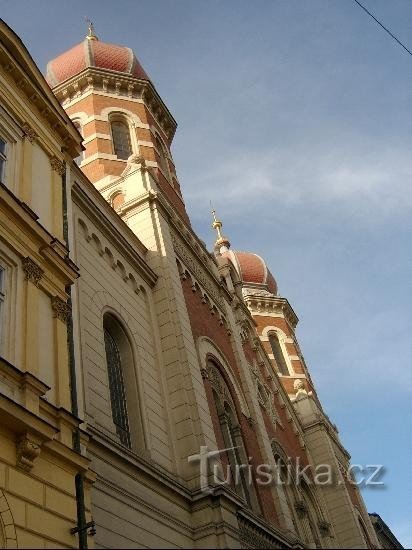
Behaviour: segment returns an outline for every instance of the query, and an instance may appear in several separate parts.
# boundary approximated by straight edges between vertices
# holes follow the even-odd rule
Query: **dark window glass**
[[[279,371],[282,375],[289,375],[288,367],[287,366],[277,335],[272,332],[269,336],[269,341],[272,351],[277,367]]]
[[[132,153],[130,134],[128,124],[122,121],[113,121],[111,124],[112,133],[114,149],[115,153],[119,159],[127,160]]]
[[[116,342],[109,330],[104,329],[104,334],[108,373],[110,394],[113,421],[118,435],[122,444],[130,448],[131,444],[127,412],[126,400],[123,377],[120,353]]]

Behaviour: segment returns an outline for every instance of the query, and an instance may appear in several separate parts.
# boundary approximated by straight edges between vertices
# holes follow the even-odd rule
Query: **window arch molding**
[[[117,188],[117,189],[113,191],[108,195],[107,200],[112,207],[116,210],[124,203],[125,197],[125,192],[123,188]],[[115,200],[118,199],[118,201]]]
[[[263,329],[262,334],[262,340],[269,342],[270,346],[272,347],[270,340],[271,335],[274,335],[277,339],[287,372],[282,373],[281,369],[279,366],[280,373],[289,376],[295,374],[295,372],[286,347],[287,340],[290,338],[278,327],[272,326],[268,326]],[[276,360],[275,355],[272,348],[269,354],[274,356],[275,362]]]
[[[128,425],[130,436],[130,449],[139,454],[148,450],[147,426],[144,414],[144,398],[140,373],[138,354],[135,342],[135,336],[129,329],[130,323],[114,308],[107,306],[101,310],[102,330],[109,330],[117,345],[119,350],[127,410]],[[110,395],[108,400],[111,402]]]
[[[255,485],[253,481],[250,483],[242,465],[248,464],[248,456],[244,430],[241,424],[241,412],[233,388],[229,383],[222,366],[216,359],[214,355],[208,353],[207,364],[207,377],[211,386],[213,399],[209,403],[209,407],[214,408],[218,419],[218,429],[222,438],[224,447],[227,456],[232,477],[232,480],[236,478],[239,482],[232,487],[241,498],[257,513],[261,513],[260,505],[258,499]]]
[[[13,516],[8,502],[4,491],[0,489],[0,508],[3,512],[0,512],[0,548],[16,548],[17,544],[17,536]],[[6,525],[8,528],[8,533],[6,533]]]
[[[133,154],[138,154],[138,147],[135,129],[134,125],[130,117],[117,109],[110,112],[108,119],[111,139],[112,143],[113,153],[118,159],[126,161]]]
[[[250,415],[250,411],[243,393],[236,380],[229,363],[224,355],[216,345],[207,337],[199,337],[197,344],[198,358],[202,369],[207,369],[208,362],[209,360],[213,361],[219,365],[222,376],[228,386],[233,392],[234,400],[238,402],[239,412],[249,419]]]

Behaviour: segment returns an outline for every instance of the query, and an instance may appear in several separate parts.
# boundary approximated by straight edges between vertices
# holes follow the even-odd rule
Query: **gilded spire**
[[[94,26],[92,22],[89,18],[86,18],[86,21],[88,25],[88,33],[86,37],[89,40],[98,40],[98,38],[96,34],[95,33]]]
[[[211,210],[213,219],[212,228],[216,230],[217,234],[217,239],[215,242],[215,251],[222,253],[227,251],[230,247],[230,242],[228,238],[222,235],[221,230],[223,223],[218,219],[217,219],[215,210],[213,209]]]

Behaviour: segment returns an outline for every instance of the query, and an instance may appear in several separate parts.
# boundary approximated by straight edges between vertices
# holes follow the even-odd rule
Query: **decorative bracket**
[[[41,279],[44,273],[44,271],[29,257],[27,257],[22,260],[22,266],[26,276],[26,279],[30,281],[37,286],[38,286]]]
[[[17,466],[27,472],[30,472],[34,464],[34,460],[39,456],[41,449],[39,442],[28,433],[25,433],[19,440],[17,444]]]

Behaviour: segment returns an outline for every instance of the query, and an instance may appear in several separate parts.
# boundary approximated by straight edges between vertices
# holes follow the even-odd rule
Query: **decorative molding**
[[[70,318],[71,314],[71,309],[70,305],[65,302],[57,296],[53,296],[51,303],[52,309],[54,313],[54,317],[58,319],[67,324]]]
[[[35,142],[38,137],[38,134],[26,123],[24,123],[21,128],[25,136],[28,140],[31,143]]]
[[[289,324],[294,330],[296,327],[298,322],[298,318],[293,309],[286,298],[270,296],[263,296],[246,295],[244,298],[246,304],[252,315],[264,315],[276,314],[285,318]]]
[[[56,86],[53,90],[59,101],[63,103],[65,108],[86,97],[91,94],[100,95],[113,98],[123,97],[129,101],[144,103],[146,107],[151,113],[162,129],[169,142],[172,140],[177,126],[176,122],[151,83],[126,74],[119,74],[113,75],[112,71],[94,67],[88,67],[85,71]]]
[[[26,276],[26,280],[30,281],[37,286],[39,286],[39,283],[44,273],[43,269],[29,257],[25,257],[27,258],[23,258],[22,263],[23,270]]]
[[[34,464],[34,460],[39,456],[41,449],[39,443],[30,436],[30,434],[24,434],[20,439],[17,444],[17,467],[29,473]]]
[[[209,378],[207,369],[202,367],[200,371],[203,379],[207,379]]]
[[[56,171],[60,176],[64,175],[65,171],[65,165],[64,161],[61,160],[54,156],[53,155],[50,159],[50,163],[52,168],[52,170]]]
[[[175,252],[196,279],[202,286],[212,299],[221,309],[224,314],[224,303],[222,298],[219,294],[219,288],[217,283],[213,280],[212,276],[208,273],[206,268],[200,262],[177,237],[173,232],[172,235],[172,241]]]

